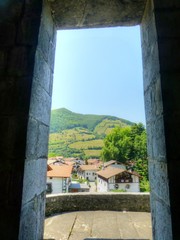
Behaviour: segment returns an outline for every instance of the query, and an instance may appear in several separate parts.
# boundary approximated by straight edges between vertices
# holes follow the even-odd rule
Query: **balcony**
[[[48,196],[46,200],[46,213],[44,239],[78,240],[99,239],[127,239],[131,240],[136,239],[143,240],[152,239],[151,224],[151,218],[149,202],[149,194],[139,193],[92,193],[74,193],[72,194],[61,194]]]

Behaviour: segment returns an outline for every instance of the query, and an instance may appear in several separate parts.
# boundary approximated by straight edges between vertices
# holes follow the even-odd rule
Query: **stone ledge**
[[[95,211],[99,210],[120,211],[125,211],[146,212],[150,212],[150,193],[68,193],[66,194],[48,195],[46,198],[46,216],[50,216],[55,214],[64,212],[81,211]]]
[[[83,240],[150,240],[148,239],[136,239],[138,238],[134,239],[123,239],[125,238],[121,239],[123,238],[119,239],[121,238],[116,239],[112,238],[86,238]],[[49,238],[48,240],[50,240]],[[45,240],[45,239],[44,238],[44,240]]]

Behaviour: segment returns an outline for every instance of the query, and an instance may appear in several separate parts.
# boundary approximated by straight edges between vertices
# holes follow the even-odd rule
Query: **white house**
[[[135,172],[131,172],[124,169],[117,168],[111,167],[109,167],[97,172],[97,192],[106,192],[117,189],[122,190],[124,190],[128,192],[138,192],[140,191],[139,184],[139,174]]]
[[[89,181],[95,181],[97,178],[96,172],[99,170],[99,167],[95,165],[81,165],[79,168],[77,173],[80,178],[85,179]]]
[[[62,193],[68,192],[68,188],[70,183],[70,179],[72,171],[72,166],[62,165],[54,165],[52,164],[48,166],[47,177],[47,184],[46,182],[47,189],[46,187],[47,194],[51,194]]]

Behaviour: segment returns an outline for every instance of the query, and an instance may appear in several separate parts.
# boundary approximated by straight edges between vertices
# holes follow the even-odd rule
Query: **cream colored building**
[[[123,190],[129,192],[138,192],[140,191],[139,182],[139,174],[135,172],[128,171],[124,169],[111,167],[107,167],[107,168],[97,172],[97,192],[107,192],[113,190]]]
[[[82,179],[85,179],[89,181],[95,181],[97,179],[97,175],[96,172],[99,171],[99,167],[95,165],[81,165],[78,170],[78,177]]]

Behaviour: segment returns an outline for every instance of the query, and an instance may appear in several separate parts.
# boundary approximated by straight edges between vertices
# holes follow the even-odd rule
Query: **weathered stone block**
[[[155,44],[143,49],[142,48],[143,52],[143,76],[144,90],[146,91],[151,84],[159,77],[159,71],[160,71],[159,67],[159,63],[158,48],[157,43]]]
[[[50,118],[51,102],[51,98],[47,92],[36,82],[35,81],[33,82],[31,100],[30,111],[30,115],[34,118],[38,120],[48,126],[49,126]]]
[[[69,0],[64,1],[51,1],[50,4],[53,14],[53,18],[58,29],[86,28],[91,27],[116,26],[120,26],[135,25],[140,23],[141,21],[146,2],[145,0],[127,1],[120,0],[107,1],[101,0],[96,2],[92,1],[88,1],[80,0],[73,2]]]
[[[50,40],[49,50],[48,57],[48,63],[50,68],[52,72],[53,73],[54,73],[54,69],[55,57],[56,41],[56,30],[54,33],[54,39]]]
[[[36,196],[29,202],[22,207],[21,214],[21,218],[20,229],[19,240],[30,239],[34,240],[35,239],[43,239],[43,230],[44,202],[44,194],[40,194],[42,195]]]
[[[145,15],[142,21],[141,26],[141,44],[145,46],[145,49],[150,46],[154,44],[157,40],[157,36],[155,24],[155,19],[154,15],[152,11],[148,12],[147,11],[147,16]]]
[[[50,44],[51,40],[47,32],[45,26],[44,28],[42,23],[40,34],[39,32],[39,42],[38,47],[41,51],[46,61],[48,61],[48,59]]]
[[[26,158],[29,159],[35,158],[33,157],[36,156],[36,150],[38,139],[38,122],[37,120],[30,117],[28,123],[27,139],[26,154]]]
[[[165,203],[170,206],[169,197],[169,187],[167,167],[167,163],[162,162],[150,161],[149,164],[150,181],[151,185],[151,190],[158,198],[159,199]]]
[[[147,152],[153,155],[149,155],[150,159],[154,159],[153,160],[166,162],[166,149],[164,133],[163,117],[158,118],[155,122],[151,122],[151,127],[152,128],[148,129],[148,148],[152,150],[150,150]]]
[[[146,118],[147,122],[150,122],[155,121],[156,117],[161,116],[163,112],[162,100],[161,91],[161,86],[160,79],[158,76],[152,83],[148,89],[145,93],[144,95],[145,97],[145,106]]]
[[[25,174],[24,183],[23,181],[24,186],[26,186],[23,190],[23,198],[22,203],[23,205],[35,198],[35,196],[37,196],[45,192],[46,188],[46,182],[47,164],[47,160],[45,159],[35,159],[30,161],[26,160],[25,165],[25,171],[24,169]]]
[[[37,149],[37,154],[39,158],[47,158],[48,151],[48,147],[49,131],[49,127],[45,126],[47,125],[40,124],[39,127],[38,134],[39,132],[38,136]]]
[[[43,8],[42,17],[41,21],[42,21],[44,27],[50,38],[53,38],[54,34],[54,23],[52,17],[52,9],[50,8],[50,4],[48,4],[47,1]],[[42,28],[41,30],[43,30]],[[41,25],[42,27],[42,24]]]
[[[154,194],[151,194],[151,201],[152,205],[151,203],[152,218],[152,222],[153,226],[152,227],[153,233],[153,237],[154,239],[163,240],[169,240],[174,238],[172,238],[171,227],[171,223],[170,210],[169,206],[165,204],[160,200],[158,200]]]
[[[51,78],[51,71],[49,66],[43,56],[41,51],[38,50],[36,53],[36,60],[35,58],[36,64],[35,63],[34,73],[35,81],[37,81],[41,86],[42,87],[49,93]]]

